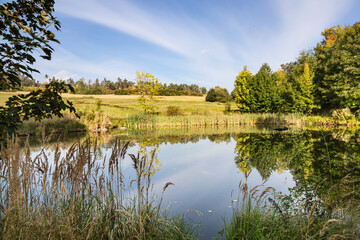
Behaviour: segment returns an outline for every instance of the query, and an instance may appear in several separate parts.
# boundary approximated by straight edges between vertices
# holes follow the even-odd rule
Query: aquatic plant
[[[360,205],[352,191],[339,192],[341,200],[346,198],[346,204],[335,204],[330,207],[326,198],[321,198],[317,197],[317,190],[323,182],[318,185],[318,186],[305,194],[301,194],[300,190],[293,191],[288,195],[283,195],[276,193],[274,189],[270,187],[264,188],[264,184],[249,188],[248,183],[240,183],[239,188],[242,199],[238,198],[238,201],[233,201],[233,214],[230,220],[224,219],[224,228],[219,232],[227,239],[332,239],[359,239],[360,235],[360,231],[358,223],[360,219]],[[348,176],[343,178],[339,184],[344,185],[353,183]],[[340,187],[336,183],[333,188]]]
[[[31,154],[28,140],[24,150],[20,149],[19,139],[7,140],[7,147],[1,149],[0,170],[0,239],[190,239],[194,238],[192,229],[181,215],[170,217],[169,212],[162,210],[160,205],[161,201],[156,201],[150,194],[151,181],[148,172],[151,167],[153,159],[140,155],[130,155],[137,174],[135,179],[129,182],[122,168],[122,163],[127,153],[129,143],[117,140],[112,147],[110,157],[101,159],[98,154],[98,148],[96,139],[87,138],[84,142],[76,141],[65,153],[58,144],[54,151],[49,153],[44,145],[41,151],[35,156]],[[134,192],[131,185],[135,182],[137,187]],[[172,183],[167,183],[164,190]],[[50,142],[47,137],[44,142]]]

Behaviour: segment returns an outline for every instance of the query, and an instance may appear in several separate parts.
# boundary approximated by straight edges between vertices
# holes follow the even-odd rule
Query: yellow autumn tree
[[[248,71],[246,66],[244,66],[244,69],[238,75],[235,80],[235,92],[234,90],[235,100],[237,105],[239,109],[239,110],[244,112],[249,111],[249,91],[248,82],[249,82],[252,75],[250,71]]]
[[[246,179],[247,179],[250,174],[252,170],[252,168],[250,162],[250,153],[247,147],[246,141],[247,142],[248,141],[250,137],[248,136],[244,137],[239,137],[237,140],[235,151],[236,152],[235,163],[237,167],[244,175]]]
[[[137,85],[137,90],[140,95],[137,99],[138,104],[139,102],[139,107],[144,110],[145,113],[149,113],[154,112],[158,109],[158,106],[156,106],[157,100],[155,96],[158,94],[159,86],[160,88],[159,80],[149,73],[144,73],[137,71],[135,81],[136,79]]]
[[[295,77],[295,81],[297,85],[297,96],[296,107],[300,112],[309,113],[311,112],[314,107],[316,107],[314,104],[314,100],[313,91],[314,87],[313,82],[314,74],[311,70],[308,63],[305,63],[304,66],[303,74],[297,77]]]

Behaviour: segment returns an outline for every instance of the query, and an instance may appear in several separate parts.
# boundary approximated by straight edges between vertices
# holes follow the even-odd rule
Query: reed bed
[[[28,140],[24,151],[20,149],[19,139],[7,140],[7,147],[2,147],[0,165],[0,239],[194,239],[193,231],[182,216],[169,217],[169,212],[161,210],[161,199],[155,201],[151,194],[151,169],[153,161],[153,156],[127,154],[129,143],[117,140],[113,146],[110,156],[99,159],[96,139],[89,138],[82,142],[75,142],[65,153],[58,145],[54,151],[49,154],[45,146],[36,157],[31,154]],[[130,157],[137,175],[132,181],[128,181],[122,169],[122,163],[126,155]],[[164,187],[163,192],[173,183],[167,183]],[[45,138],[45,142],[50,140]]]
[[[227,239],[279,239],[283,240],[294,239],[360,239],[360,210],[358,202],[355,205],[357,195],[350,191],[343,195],[342,198],[347,198],[345,207],[335,204],[329,208],[326,199],[318,198],[316,193],[320,185],[315,189],[302,196],[282,195],[277,194],[274,188],[270,187],[265,188],[263,183],[252,188],[246,183],[239,183],[239,196],[237,200],[233,200],[233,214],[230,220],[224,219],[224,228],[219,232]],[[333,186],[333,188],[338,188],[346,184],[352,185],[351,181],[348,182],[347,176],[340,183]],[[349,200],[349,195],[353,196]]]
[[[275,126],[284,125],[292,125],[301,126],[305,124],[305,118],[299,115],[294,114],[292,115],[266,114],[227,114],[205,115],[187,115],[177,116],[149,115],[142,114],[140,115],[133,115],[124,119],[124,125],[129,128],[145,128],[168,127],[204,127],[227,126],[233,126],[250,125],[248,126],[261,125]]]
[[[41,135],[44,130],[48,136],[52,132],[62,133],[81,132],[87,131],[87,126],[80,122],[78,118],[72,114],[67,113],[66,112],[62,118],[54,116],[49,119],[44,119],[41,121],[35,121],[34,119],[30,119],[24,122],[20,127],[17,132],[21,135]]]

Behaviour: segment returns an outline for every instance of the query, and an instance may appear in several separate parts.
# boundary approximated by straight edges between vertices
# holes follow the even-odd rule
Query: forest
[[[360,108],[360,54],[360,21],[350,26],[341,27],[340,25],[326,29],[322,34],[324,38],[317,46],[306,51],[302,51],[296,61],[284,64],[282,64],[280,70],[273,72],[267,63],[264,63],[256,74],[252,74],[246,67],[237,75],[235,82],[235,88],[232,94],[240,111],[243,112],[262,113],[266,112],[281,113],[301,113],[305,114],[337,111],[340,109],[345,109],[357,115]]]
[[[116,81],[108,80],[110,79],[104,78],[101,82],[98,78],[93,82],[82,77],[76,81],[71,78],[67,79],[65,82],[73,87],[75,91],[75,94],[84,94],[91,95],[108,94],[123,95],[138,94],[139,90],[136,83],[132,81],[118,77]],[[157,95],[162,96],[201,96],[207,92],[206,87],[201,87],[195,84],[176,84],[172,83],[168,84],[164,83],[159,83],[159,86]],[[46,82],[42,83],[21,75],[20,77],[21,85],[18,90],[29,91],[35,90],[41,88],[48,82],[61,81],[54,77],[50,77],[47,75],[45,75]]]

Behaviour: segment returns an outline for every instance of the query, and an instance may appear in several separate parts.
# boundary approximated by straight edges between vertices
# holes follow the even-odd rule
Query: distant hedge
[[[128,95],[132,94],[132,91],[128,89],[117,89],[119,90],[115,90],[112,92],[116,95]]]

